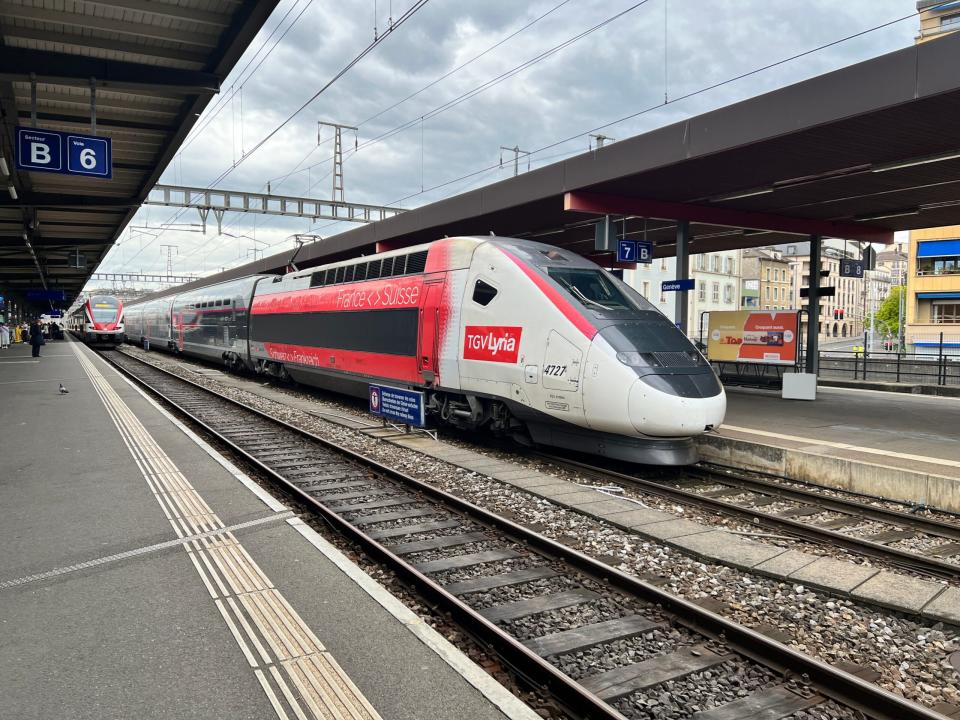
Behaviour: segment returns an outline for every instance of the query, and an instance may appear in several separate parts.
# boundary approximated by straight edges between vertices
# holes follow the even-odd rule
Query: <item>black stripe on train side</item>
[[[280,313],[252,314],[250,341],[337,349],[413,357],[417,355],[418,331],[418,308],[408,308],[371,311],[344,311],[305,313]]]

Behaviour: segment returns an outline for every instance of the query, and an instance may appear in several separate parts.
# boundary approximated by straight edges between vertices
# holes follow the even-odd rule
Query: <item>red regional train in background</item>
[[[70,313],[68,320],[68,328],[74,335],[88,344],[115,345],[123,343],[125,339],[124,306],[117,297],[105,295],[93,295]]]
[[[628,285],[579,255],[545,244],[490,236],[449,238],[422,245],[276,276],[251,276],[161,298],[131,303],[127,309],[127,340],[264,374],[366,398],[370,382],[425,391],[427,413],[437,421],[465,429],[485,428],[540,443],[642,463],[678,465],[697,461],[693,437],[720,426],[727,400],[713,369],[680,330]]]

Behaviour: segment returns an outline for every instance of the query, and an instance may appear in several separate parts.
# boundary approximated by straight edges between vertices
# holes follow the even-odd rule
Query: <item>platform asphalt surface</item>
[[[151,441],[171,460],[224,526],[260,521],[232,535],[296,618],[302,619],[370,704],[384,718],[504,718],[499,709],[315,547],[298,528],[267,505],[140,394],[99,360],[88,361],[148,434],[142,439],[123,438],[69,343],[46,344],[39,362],[30,359],[27,345],[0,351],[0,426],[3,438],[0,465],[0,684],[0,716],[15,718],[277,718],[276,702],[262,685],[283,663],[264,661],[252,646],[245,652],[238,640],[238,615],[232,628],[223,615],[226,603],[242,604],[258,593],[224,593],[201,575],[183,544],[169,544],[178,538],[127,444]],[[163,548],[126,557],[122,553],[163,543]],[[78,564],[104,558],[109,561],[77,569]],[[42,572],[52,576],[23,581]],[[69,393],[58,392],[61,381]]]

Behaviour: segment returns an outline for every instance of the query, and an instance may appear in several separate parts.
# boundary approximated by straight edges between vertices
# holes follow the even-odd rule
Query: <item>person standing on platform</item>
[[[8,327],[5,322],[0,322],[0,349],[4,349],[10,346],[10,331]]]
[[[39,358],[41,345],[45,344],[42,327],[39,321],[34,321],[30,328],[30,341],[32,348],[32,357]]]

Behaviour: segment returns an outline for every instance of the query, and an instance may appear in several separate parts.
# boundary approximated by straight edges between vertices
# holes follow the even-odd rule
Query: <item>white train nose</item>
[[[645,435],[659,437],[670,437],[700,434],[710,427],[719,425],[725,413],[726,401],[724,393],[710,398],[687,398],[661,391],[641,379],[637,379],[631,386],[628,397],[628,414],[632,425],[636,431]]]

